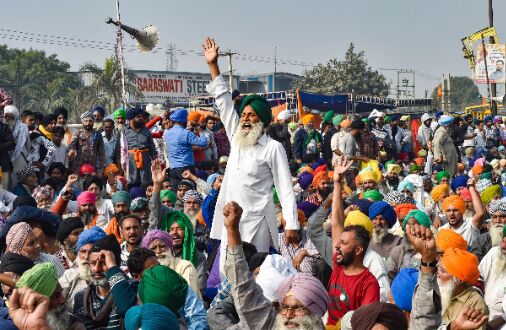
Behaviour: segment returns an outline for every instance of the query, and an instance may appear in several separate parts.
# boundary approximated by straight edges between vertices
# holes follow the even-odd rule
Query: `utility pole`
[[[277,48],[275,45],[274,50],[274,67],[273,84],[273,90],[271,91],[276,91],[275,83],[276,81],[277,63]]]
[[[489,27],[493,27],[494,26],[493,21],[493,0],[488,0],[488,9],[489,23]],[[494,117],[497,113],[497,103],[492,99],[491,102],[491,108],[492,114]],[[491,87],[491,95],[493,99],[495,96],[496,98],[496,91],[497,93],[496,84],[492,82]],[[492,36],[491,38],[490,36],[489,41],[491,44],[495,44],[495,40]]]
[[[176,71],[177,67],[176,49],[176,45],[171,43],[170,43],[165,54],[167,55],[166,66],[166,71],[172,72]]]
[[[232,55],[238,54],[234,52],[231,52],[229,49],[228,51],[219,55],[226,55],[228,58],[229,70],[229,87],[230,91],[233,91],[233,74],[232,59]]]

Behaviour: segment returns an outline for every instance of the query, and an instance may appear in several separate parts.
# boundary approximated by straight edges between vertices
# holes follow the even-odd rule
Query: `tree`
[[[344,60],[340,61],[335,57],[325,64],[318,64],[311,69],[304,71],[302,78],[295,82],[295,87],[305,91],[320,94],[353,93],[372,96],[385,97],[389,94],[390,85],[384,76],[371,68],[368,64],[363,51],[356,53],[354,44],[351,43],[346,53]]]
[[[80,72],[89,83],[80,89],[78,96],[79,100],[83,107],[91,109],[93,106],[98,104],[106,107],[111,110],[121,105],[122,101],[121,69],[118,62],[114,58],[110,57],[105,60],[103,69],[92,63],[87,63],[80,67]],[[135,81],[135,75],[125,69],[125,88],[128,93],[137,97],[142,96],[133,82]]]
[[[12,95],[14,103],[21,111],[25,110],[40,111],[47,113],[52,112],[57,106],[66,106],[70,100],[72,91],[79,87],[79,80],[76,74],[69,72],[70,66],[68,63],[58,60],[56,55],[46,56],[45,52],[36,50],[11,49],[4,45],[0,45],[0,86],[3,86]]]
[[[460,112],[464,110],[464,107],[472,105],[476,105],[481,103],[479,89],[471,78],[464,76],[450,76],[450,84],[451,88],[450,99],[452,110],[455,111]],[[438,108],[441,108],[441,100],[437,96],[438,86],[432,91],[431,97],[435,100],[437,100],[437,104]]]

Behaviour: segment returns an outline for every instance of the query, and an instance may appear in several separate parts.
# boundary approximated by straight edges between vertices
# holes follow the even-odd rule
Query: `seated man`
[[[306,329],[324,329],[322,318],[328,308],[328,296],[325,288],[318,279],[308,274],[300,273],[289,277],[282,282],[277,292],[277,299],[280,305],[278,314],[269,300],[262,294],[262,290],[251,274],[242,249],[239,226],[242,210],[238,203],[232,202],[226,205],[223,211],[224,215],[224,224],[227,231],[228,242],[225,269],[225,275],[231,283],[231,292],[240,321],[236,326],[252,329],[275,329],[284,327]]]

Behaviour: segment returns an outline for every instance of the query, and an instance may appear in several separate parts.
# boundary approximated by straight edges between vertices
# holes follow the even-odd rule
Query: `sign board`
[[[473,43],[480,40],[485,38],[490,37],[494,38],[494,43],[499,43],[499,39],[495,27],[488,27],[474,33],[468,36],[461,39],[463,46],[464,58],[468,59],[470,67],[474,70],[475,66],[475,56],[473,52]]]
[[[188,103],[191,98],[198,96],[207,96],[206,85],[211,82],[211,78],[209,74],[190,73],[182,73],[159,71],[134,71],[132,72],[136,75],[135,82],[136,86],[143,96],[142,98],[138,99],[131,97],[130,103],[164,103],[167,99],[176,104]]]
[[[477,84],[487,84],[487,70],[488,72],[488,83],[503,83],[506,81],[505,74],[506,44],[486,44],[484,49],[482,44],[479,44],[477,48],[476,64],[475,67],[474,77]],[[485,61],[487,66],[485,69]]]

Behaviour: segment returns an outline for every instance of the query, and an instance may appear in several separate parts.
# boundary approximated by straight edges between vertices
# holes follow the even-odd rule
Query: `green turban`
[[[409,167],[409,171],[410,173],[414,173],[416,171],[420,171],[421,169],[421,167],[415,164],[414,164]]]
[[[369,118],[363,118],[362,121],[363,122],[366,124],[369,124],[370,122]]]
[[[16,288],[22,288],[27,287],[31,289],[40,294],[42,294],[50,298],[55,291],[58,283],[58,278],[56,268],[54,264],[49,262],[47,263],[37,264],[33,267],[25,272],[19,279],[16,284]]]
[[[480,195],[482,203],[485,205],[489,204],[496,196],[501,194],[502,193],[502,189],[500,185],[493,185],[484,189]]]
[[[239,112],[240,117],[244,109],[248,105],[252,107],[258,117],[260,118],[264,125],[264,127],[268,126],[272,120],[272,111],[270,106],[265,98],[260,95],[254,94],[245,97],[241,105]]]
[[[506,237],[506,226],[503,226],[503,238]]]
[[[131,198],[130,194],[126,191],[116,191],[118,192],[114,193],[111,199],[111,201],[113,205],[113,207],[116,203],[121,202],[125,203],[130,206],[131,202]]]
[[[295,122],[290,122],[289,124],[288,122],[288,127],[290,130],[294,130],[298,128],[298,124]]]
[[[161,190],[160,193],[160,198],[163,202],[163,200],[168,198],[170,202],[171,202],[174,204],[176,203],[177,197],[176,193],[171,190]]]
[[[179,311],[185,304],[188,287],[187,281],[176,272],[170,268],[162,265],[158,265],[144,271],[143,275],[138,287],[138,294],[143,304],[153,303],[162,305],[170,309],[175,315],[180,316]]]
[[[491,179],[492,177],[492,173],[490,172],[485,172],[487,173],[482,173],[479,177],[480,181],[482,179]]]
[[[394,161],[396,160],[388,160],[384,165],[385,170],[388,166],[388,165],[397,163]]]
[[[341,125],[340,124],[343,120],[344,119],[344,115],[338,114],[339,115],[335,115],[332,119],[332,124],[335,126]]]
[[[391,123],[392,122],[392,118],[390,116],[386,116],[384,119],[384,122],[387,123]]]
[[[126,119],[126,111],[121,107],[119,108],[115,111],[114,110],[113,116],[115,121],[118,117],[124,117],[122,118]]]
[[[450,173],[444,170],[439,172],[436,175],[436,180],[438,184],[440,184],[442,179],[445,178],[450,179]]]
[[[179,211],[173,211],[162,216],[160,227],[161,230],[169,232],[171,225],[176,221],[184,231],[185,235],[182,251],[182,259],[189,261],[196,267],[198,266],[198,263],[196,251],[196,246],[194,236],[194,229],[192,224],[190,220],[183,212]]]
[[[368,190],[363,193],[363,199],[371,199],[376,202],[376,201],[380,201],[383,200],[383,195],[377,190]]]
[[[333,111],[329,111],[325,113],[323,117],[323,123],[330,123],[332,121],[334,114],[334,112]]]
[[[410,218],[415,218],[416,221],[421,225],[425,226],[425,227],[430,229],[431,225],[431,221],[429,217],[428,217],[426,213],[418,209],[412,209],[406,216],[403,222],[403,228],[404,230],[407,223]]]

